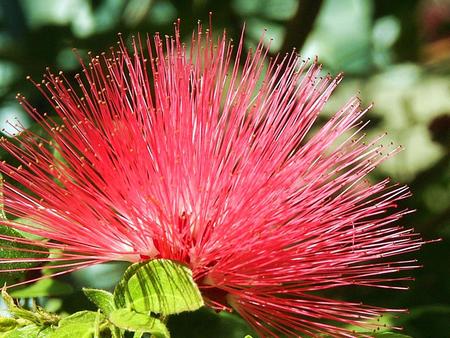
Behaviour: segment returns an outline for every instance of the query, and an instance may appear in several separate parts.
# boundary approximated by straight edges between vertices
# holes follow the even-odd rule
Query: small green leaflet
[[[111,293],[104,290],[97,289],[83,288],[83,291],[90,301],[93,302],[106,317],[109,317],[112,312],[116,310],[113,296]],[[122,337],[119,328],[112,325],[109,328],[111,332],[112,338],[118,337]]]
[[[128,309],[121,309],[113,311],[110,315],[109,319],[114,325],[122,329],[134,332],[147,332],[152,334],[152,337],[159,338],[169,338],[170,336],[168,329],[162,321],[158,319],[145,314],[138,313]]]
[[[0,338],[49,338],[52,331],[53,330],[49,327],[43,328],[43,327],[36,325],[33,324],[21,327],[20,327],[10,331],[4,333],[0,333]]]
[[[91,338],[95,336],[96,331],[102,331],[99,327],[101,322],[106,321],[103,315],[98,319],[99,314],[97,312],[87,311],[81,311],[74,314],[64,318],[60,320],[58,326],[45,338],[71,338],[75,337],[86,338]]]
[[[203,299],[197,286],[192,277],[191,271],[186,267],[169,260],[161,259],[143,263],[134,264],[128,268],[123,277],[114,291],[114,301],[117,308],[126,308],[136,312],[146,314],[153,313],[160,314],[164,316],[173,314],[177,314],[186,311],[195,311],[204,305]]]
[[[109,316],[111,312],[115,310],[114,299],[112,294],[104,290],[97,289],[83,288],[83,291],[90,301],[94,303],[106,316]]]

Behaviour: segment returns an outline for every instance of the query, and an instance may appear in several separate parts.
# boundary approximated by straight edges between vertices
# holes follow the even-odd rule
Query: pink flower
[[[29,259],[41,262],[51,261],[65,272],[103,262],[121,260],[133,262],[161,258],[182,262],[191,268],[208,305],[216,309],[234,309],[263,336],[329,333],[338,336],[352,336],[341,325],[352,324],[373,328],[377,325],[363,323],[388,309],[320,297],[318,291],[352,285],[401,288],[396,282],[408,278],[391,276],[397,272],[416,267],[415,262],[392,257],[419,248],[422,242],[412,231],[393,224],[406,212],[397,208],[397,202],[409,195],[407,188],[383,181],[371,185],[365,178],[378,164],[399,149],[383,154],[379,138],[363,144],[363,111],[358,98],[353,98],[320,129],[313,131],[313,124],[341,78],[320,77],[321,65],[300,61],[295,53],[271,61],[267,67],[267,50],[261,42],[245,59],[243,69],[239,63],[243,53],[242,38],[234,54],[233,43],[224,35],[215,41],[210,31],[199,28],[188,48],[181,42],[177,28],[174,38],[155,36],[153,41],[135,40],[130,53],[121,42],[118,51],[93,57],[83,67],[83,74],[76,77],[79,87],[72,87],[61,71],[57,76],[49,71],[37,87],[48,100],[59,118],[39,113],[20,95],[19,101],[46,132],[49,139],[24,130],[10,141],[3,139],[1,146],[22,163],[17,167],[4,162],[0,164],[0,171],[11,179],[4,182],[5,211],[16,217],[33,221],[26,224],[17,220],[2,221],[3,225],[43,237],[49,240],[14,239],[3,234],[0,239],[15,240],[61,251],[60,256]]]

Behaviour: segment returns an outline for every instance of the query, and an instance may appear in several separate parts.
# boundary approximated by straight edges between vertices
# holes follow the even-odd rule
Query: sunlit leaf
[[[52,328],[48,327],[43,327],[32,324],[34,325],[29,325],[17,328],[11,331],[0,334],[0,338],[47,338],[51,337],[52,332]]]
[[[91,301],[107,316],[115,309],[114,303],[114,299],[112,294],[104,290],[96,289],[83,288],[84,293],[89,299]]]
[[[99,314],[97,312],[87,311],[81,311],[74,314],[64,318],[59,321],[58,328],[57,326],[48,337],[51,338],[70,338],[74,337],[87,338],[93,338],[96,330],[96,323],[98,328],[100,322],[106,320],[102,314],[100,319],[98,318]]]
[[[146,332],[151,333],[153,337],[160,338],[165,338],[170,337],[169,331],[162,321],[149,315],[138,313],[134,311],[127,309],[121,309],[113,311],[110,315],[109,319],[113,324],[122,329],[134,332]]]
[[[117,308],[127,308],[142,313],[147,313],[151,312],[165,315],[176,314],[185,311],[194,311],[205,305],[199,290],[192,277],[191,271],[184,266],[168,260],[153,260],[149,262],[134,264],[126,271],[121,281],[117,286],[114,292],[114,300]]]
[[[94,323],[96,319],[97,313],[98,312],[88,311],[81,311],[73,314],[69,316],[63,318],[59,321],[59,325],[58,326],[60,327],[68,325],[75,324],[82,322],[89,323]]]

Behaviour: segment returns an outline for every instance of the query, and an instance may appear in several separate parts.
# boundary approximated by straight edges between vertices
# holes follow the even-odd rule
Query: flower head
[[[267,62],[267,51],[262,42],[244,58],[242,38],[236,49],[224,34],[215,40],[210,30],[203,32],[200,26],[188,49],[180,40],[178,27],[174,37],[135,38],[130,52],[121,42],[117,51],[91,57],[76,80],[79,86],[73,87],[62,72],[56,75],[49,71],[42,82],[35,84],[52,106],[56,116],[39,113],[21,95],[18,100],[47,133],[45,137],[27,130],[8,140],[3,138],[1,146],[21,163],[17,167],[2,161],[0,171],[10,179],[4,181],[5,211],[18,219],[1,221],[8,227],[43,237],[48,240],[17,239],[1,234],[0,239],[15,240],[54,250],[49,258],[29,258],[38,261],[52,261],[54,267],[68,271],[103,262],[121,260],[133,262],[164,258],[184,263],[191,269],[208,305],[216,309],[235,309],[263,336],[328,333],[345,336],[351,334],[338,324],[362,325],[366,320],[388,310],[319,296],[319,291],[350,285],[392,287],[392,282],[404,279],[390,274],[415,267],[415,263],[391,257],[419,248],[421,241],[412,231],[393,224],[406,212],[396,209],[397,202],[410,194],[406,187],[390,184],[388,179],[371,185],[365,178],[379,163],[398,150],[383,154],[377,139],[364,144],[361,119],[365,112],[354,97],[316,132],[310,130],[341,77],[320,77],[321,65],[303,61],[294,53]]]

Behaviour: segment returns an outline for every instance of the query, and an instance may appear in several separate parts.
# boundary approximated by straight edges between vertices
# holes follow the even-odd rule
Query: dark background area
[[[209,11],[213,12],[213,27],[218,34],[225,28],[231,38],[238,39],[244,22],[246,26],[246,48],[254,47],[266,27],[268,39],[273,37],[271,54],[290,52],[294,46],[306,58],[318,55],[325,71],[335,75],[343,70],[346,77],[325,109],[322,122],[357,92],[365,105],[376,102],[368,117],[371,121],[367,132],[370,137],[389,131],[386,142],[403,145],[405,150],[379,167],[372,178],[377,179],[388,176],[411,187],[413,195],[403,206],[417,211],[402,219],[402,223],[419,231],[425,240],[443,238],[441,242],[425,245],[422,250],[414,255],[424,267],[411,273],[417,281],[409,283],[410,291],[360,289],[339,291],[334,296],[362,298],[364,302],[388,307],[408,308],[410,313],[397,316],[385,316],[381,320],[404,328],[404,333],[416,337],[450,337],[450,159],[450,1],[444,0],[357,0],[328,1],[312,0],[234,0],[230,1],[182,0],[28,0],[18,1],[0,0],[0,126],[9,129],[7,122],[17,118],[25,125],[32,126],[13,97],[20,91],[36,106],[45,109],[45,103],[39,93],[24,79],[28,74],[39,80],[46,66],[65,71],[68,78],[81,68],[71,48],[76,47],[81,55],[103,51],[116,43],[118,31],[127,37],[138,32],[172,34],[174,20],[181,18],[183,39],[188,41],[199,19],[207,23]],[[47,309],[73,311],[85,306],[79,291],[82,286],[112,288],[124,266],[109,264],[84,270],[62,278],[74,287],[74,294],[42,300]],[[194,314],[191,325],[184,316],[173,320],[174,337],[183,337],[183,328],[196,328],[191,337],[242,337],[249,331],[239,319],[227,314],[217,315],[205,311]]]

